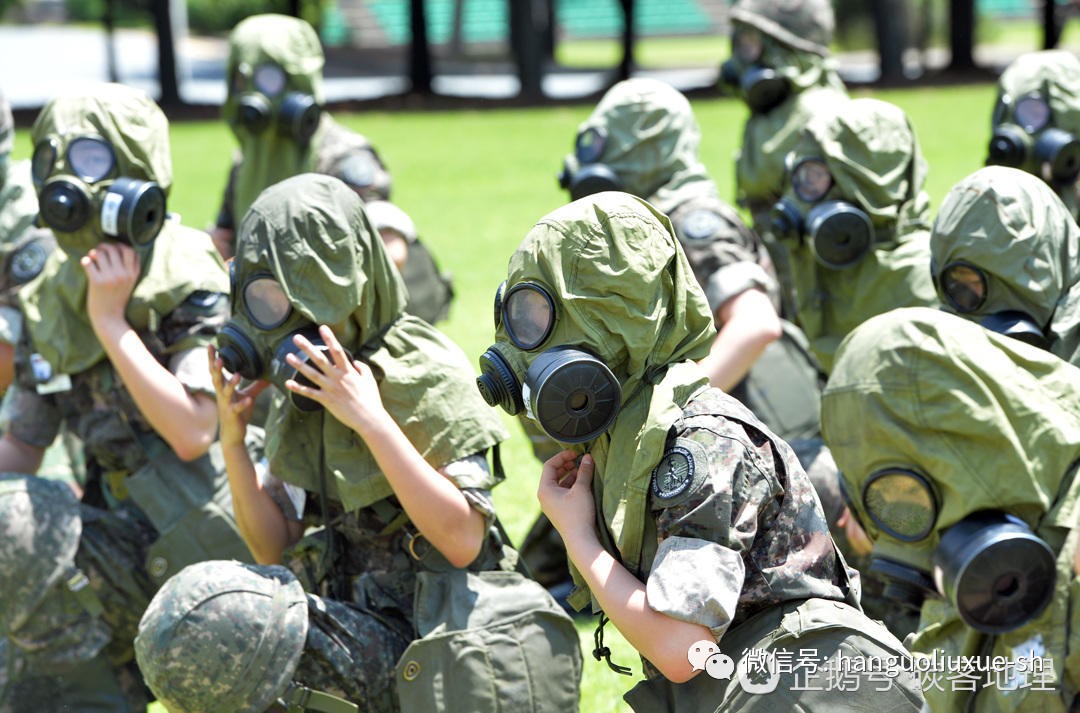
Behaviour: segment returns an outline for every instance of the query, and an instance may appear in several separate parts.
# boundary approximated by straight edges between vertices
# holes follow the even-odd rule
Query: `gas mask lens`
[[[254,70],[253,77],[253,84],[258,91],[270,97],[275,97],[281,93],[285,87],[287,78],[284,70],[279,65],[268,63],[260,65]]]
[[[917,473],[902,469],[886,469],[872,474],[863,489],[863,507],[873,522],[880,530],[901,541],[913,542],[925,539],[933,529],[938,515],[938,505],[932,486],[926,478]]]
[[[32,178],[36,186],[40,186],[51,173],[57,157],[57,144],[56,140],[51,138],[40,142],[36,146],[32,157],[31,166]]]
[[[739,61],[745,64],[751,64],[759,61],[763,53],[763,42],[761,34],[753,28],[741,27],[732,34],[732,53]]]
[[[597,162],[603,153],[606,142],[606,136],[602,130],[596,127],[590,127],[578,134],[575,143],[575,155],[581,164],[588,164]]]
[[[95,137],[80,137],[71,142],[67,151],[68,166],[72,173],[88,183],[94,183],[107,177],[112,171],[116,162],[114,153],[110,145],[102,139]]]
[[[795,194],[802,200],[809,203],[820,201],[828,192],[833,184],[831,174],[825,162],[816,158],[809,158],[801,161],[796,165],[792,173],[792,184]]]
[[[274,279],[268,276],[253,278],[244,289],[244,303],[248,313],[254,324],[263,329],[272,329],[280,325],[287,319],[291,312],[291,305],[280,284]]]
[[[943,270],[941,278],[942,289],[946,297],[958,313],[968,313],[977,310],[986,301],[987,283],[984,273],[976,267],[966,263],[953,263]]]
[[[1024,128],[1029,134],[1033,134],[1045,128],[1049,122],[1050,116],[1050,108],[1046,101],[1038,95],[1031,95],[1019,99],[1016,103],[1014,111],[1014,117],[1017,124]]]
[[[554,303],[548,292],[538,285],[531,283],[518,283],[507,292],[503,304],[502,317],[509,337],[515,345],[526,351],[534,349],[545,341],[553,328],[554,318]]]

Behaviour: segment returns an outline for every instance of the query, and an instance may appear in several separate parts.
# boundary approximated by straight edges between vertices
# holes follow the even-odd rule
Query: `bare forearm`
[[[631,645],[655,666],[670,680],[677,683],[687,681],[698,673],[693,671],[686,654],[694,643],[701,640],[716,640],[708,628],[678,620],[656,611],[648,605],[645,585],[604,549],[593,532],[582,530],[564,537],[570,559],[585,578],[587,584],[606,614]]]
[[[95,329],[111,362],[143,415],[155,430],[183,460],[192,460],[204,454],[213,442],[217,425],[217,414],[212,398],[192,396],[174,375],[154,358],[136,332],[125,322],[111,322]]]
[[[233,502],[234,514],[243,539],[259,564],[276,564],[281,562],[282,552],[294,542],[288,521],[277,504],[264,489],[258,479],[254,465],[245,447],[241,444],[222,446]]]
[[[378,420],[377,424],[367,427],[362,435],[410,519],[424,537],[453,565],[463,567],[472,562],[479,553],[484,534],[484,520],[482,515],[471,507],[457,486],[427,463],[396,424],[388,416]]]
[[[768,345],[780,337],[782,330],[781,323],[767,295],[759,290],[751,289],[728,300],[718,310],[718,321],[721,326],[708,355],[701,363],[708,375],[712,386],[729,392],[744,378]]]

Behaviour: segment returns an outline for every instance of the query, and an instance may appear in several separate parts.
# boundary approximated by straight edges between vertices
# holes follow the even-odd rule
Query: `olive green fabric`
[[[116,84],[103,84],[53,99],[40,113],[31,130],[34,144],[53,136],[65,142],[79,136],[96,135],[108,141],[117,156],[116,175],[155,182],[167,193],[173,183],[167,119],[157,105],[142,91]],[[105,239],[98,220],[90,220],[84,228],[72,233],[53,231],[63,251],[53,251],[40,275],[20,289],[20,299],[35,349],[60,373],[78,373],[106,356],[85,313],[87,279],[78,258]],[[182,227],[170,219],[150,247],[138,249],[142,273],[125,311],[128,320],[136,330],[148,327],[154,317],[166,315],[196,290],[227,292],[227,278],[220,258],[206,234]],[[60,156],[53,175],[65,175],[69,169]]]
[[[998,78],[998,100],[993,113],[992,124],[995,129],[1004,124],[1016,125],[1017,121],[1014,111],[1018,101],[1029,95],[1037,95],[1046,101],[1051,111],[1047,128],[1057,128],[1080,138],[1080,60],[1073,53],[1063,50],[1047,50],[1023,54],[1016,58]],[[1033,134],[1025,153],[1025,161],[1019,168],[1041,177],[1052,185],[1073,216],[1080,216],[1080,180],[1069,183],[1054,181],[1051,176],[1046,175],[1033,150],[1034,142],[1042,131]]]
[[[1030,316],[1050,339],[1049,350],[1064,360],[1080,365],[1080,249],[1080,230],[1069,212],[1046,183],[1028,173],[1009,167],[989,166],[978,170],[955,185],[946,196],[932,228],[930,244],[934,274],[943,305],[949,310],[954,309],[941,290],[941,272],[950,264],[959,260],[972,264],[984,272],[988,282],[985,302],[977,309],[961,316],[978,321],[988,315],[1005,310],[1018,310]]]
[[[423,457],[436,468],[493,446],[508,436],[499,418],[483,401],[474,384],[475,375],[462,352],[434,327],[402,312],[406,299],[404,285],[363,209],[362,200],[341,181],[327,176],[305,173],[269,187],[251,207],[240,226],[235,263],[235,284],[244,285],[250,276],[268,272],[281,284],[294,310],[311,323],[329,325],[345,347],[375,370],[384,407]],[[350,510],[371,504],[393,493],[367,446],[348,427],[321,411],[312,413],[292,408],[281,393],[276,394],[267,423],[267,454],[274,476],[318,493],[320,457],[328,479],[328,494]],[[259,338],[260,331],[246,321],[244,310],[234,304],[236,315],[247,333]],[[492,479],[472,487],[492,487]]]
[[[857,264],[840,270],[825,267],[818,262],[808,241],[787,242],[796,295],[798,319],[810,342],[811,348],[825,370],[830,372],[835,350],[844,336],[867,318],[896,307],[933,305],[937,302],[929,271],[929,198],[924,188],[927,168],[914,131],[904,112],[893,104],[870,98],[859,98],[813,116],[787,161],[792,168],[806,158],[823,159],[833,178],[833,185],[822,200],[846,200],[869,214],[874,230],[874,249]],[[800,200],[788,181],[784,195],[805,217],[813,205]]]
[[[317,33],[306,21],[285,15],[263,14],[249,17],[237,24],[230,35],[226,75],[230,86],[221,112],[239,141],[243,158],[237,169],[234,187],[233,214],[238,222],[263,189],[285,178],[304,172],[316,170],[317,153],[310,148],[320,145],[321,137],[330,129],[332,121],[325,113],[314,135],[305,147],[289,137],[279,135],[273,126],[256,135],[247,130],[239,121],[238,100],[244,91],[253,91],[252,74],[259,65],[270,63],[278,65],[285,71],[287,78],[285,87],[273,105],[276,111],[282,97],[289,92],[299,92],[313,96],[318,105],[324,104],[323,77],[324,55]]]
[[[781,3],[774,0],[738,0],[729,12],[731,19],[753,26],[763,33],[802,51],[825,56],[829,54],[829,48],[835,27],[835,16],[830,0],[787,0]]]
[[[122,84],[96,84],[53,98],[38,115],[30,132],[34,146],[50,138],[59,139],[64,151],[68,142],[80,136],[99,136],[108,142],[116,155],[117,165],[113,175],[156,182],[167,195],[173,183],[168,121],[163,112],[145,92]],[[54,231],[59,246],[73,256],[80,257],[105,239],[98,220],[90,219],[84,228],[74,232]],[[73,176],[62,152],[50,176],[62,175]],[[91,188],[96,191],[106,190],[107,186],[99,185]]]
[[[34,348],[52,367],[56,373],[79,373],[105,357],[105,352],[93,331],[85,308],[87,283],[84,268],[74,259],[61,251],[53,251],[40,275],[20,288],[19,295],[25,320]],[[171,312],[194,292],[204,291],[224,294],[228,292],[228,279],[222,260],[206,234],[169,220],[158,235],[149,254],[142,255],[142,273],[124,313],[128,322],[136,331],[152,329],[158,320]],[[182,340],[172,347],[177,352],[197,345]]]
[[[867,321],[845,340],[822,400],[823,435],[841,469],[847,493],[859,494],[871,473],[890,466],[915,470],[931,481],[940,510],[929,537],[917,542],[902,542],[877,529],[857,496],[854,505],[873,542],[876,554],[931,572],[931,556],[943,531],[979,509],[1004,511],[1020,518],[1058,553],[1058,581],[1050,607],[1030,624],[988,642],[986,637],[963,625],[951,604],[930,598],[923,606],[920,630],[911,645],[917,651],[943,650],[946,655],[1002,655],[1011,658],[1036,639],[1052,660],[1059,690],[1041,694],[1023,690],[1010,694],[987,688],[975,710],[1065,710],[1080,682],[1080,635],[1069,625],[1076,582],[1071,563],[1077,535],[1068,536],[1080,513],[1080,479],[1075,478],[1075,465],[1080,455],[1080,370],[1046,352],[936,309],[912,308],[893,311]],[[927,690],[933,710],[961,710],[965,692]],[[1061,689],[1062,675],[1069,679]]]
[[[0,265],[9,264],[10,256],[19,248],[26,244],[30,231],[34,231],[34,224],[38,211],[37,199],[31,179],[29,161],[21,161],[8,166],[6,176],[0,175]],[[10,285],[7,280],[11,277],[9,270],[4,269],[5,274],[0,277],[0,291],[6,290]],[[41,234],[45,238],[44,230]]]
[[[545,216],[530,231],[509,260],[507,289],[527,280],[545,286],[556,300],[554,329],[546,340],[527,354],[512,347],[503,325],[496,330],[496,339],[520,376],[543,350],[557,345],[573,345],[592,352],[610,368],[622,386],[622,403],[613,427],[587,445],[597,464],[593,484],[600,535],[606,547],[632,568],[640,566],[647,513],[646,505],[651,472],[664,448],[668,430],[692,395],[707,385],[707,378],[694,362],[707,354],[716,334],[709,307],[667,218],[643,200],[621,192],[601,192],[566,205]],[[583,605],[583,593],[574,598]]]
[[[687,97],[667,83],[651,78],[635,78],[618,82],[602,98],[588,119],[579,126],[579,135],[590,129],[597,129],[604,137],[604,148],[597,162],[609,166],[619,178],[625,191],[645,199],[667,215],[689,197],[717,191],[699,158],[700,130]],[[566,158],[572,168],[577,169],[577,157],[572,154]]]

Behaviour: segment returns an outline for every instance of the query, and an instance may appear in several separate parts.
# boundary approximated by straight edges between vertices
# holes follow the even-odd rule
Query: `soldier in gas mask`
[[[0,392],[6,392],[14,378],[14,352],[22,331],[22,316],[17,303],[17,289],[40,273],[50,252],[56,248],[56,241],[49,230],[35,225],[38,213],[36,193],[32,180],[29,161],[11,162],[10,155],[13,147],[14,123],[10,107],[5,97],[0,92]],[[82,486],[77,479],[83,476],[78,440],[64,429],[60,436],[46,451],[38,474],[70,483],[76,490]],[[7,419],[0,406],[0,430]]]
[[[578,587],[570,599],[574,607],[601,610],[641,653],[647,678],[625,696],[636,711],[767,710],[811,709],[867,696],[859,705],[917,711],[922,701],[911,677],[900,677],[888,692],[798,690],[790,676],[774,668],[771,694],[752,676],[737,684],[729,677],[692,670],[687,656],[694,646],[710,647],[745,668],[747,651],[808,647],[831,661],[843,646],[846,655],[903,656],[906,650],[893,635],[861,612],[842,557],[837,553],[814,490],[791,449],[735,399],[712,387],[696,361],[706,355],[715,337],[713,316],[668,220],[647,202],[622,192],[602,192],[568,204],[539,220],[510,259],[507,280],[497,293],[495,343],[480,358],[479,388],[489,403],[530,418],[551,438],[568,448],[545,462],[538,493],[541,506],[564,539]],[[600,628],[596,657],[605,655]]]
[[[736,159],[737,203],[750,211],[757,232],[766,242],[781,280],[784,316],[793,320],[796,316],[791,271],[784,248],[771,234],[771,208],[783,192],[785,176],[785,157],[798,140],[803,127],[813,115],[847,101],[846,89],[836,72],[829,48],[836,22],[830,0],[789,0],[785,3],[766,0],[738,0],[730,10],[732,29],[732,55],[721,67],[720,84],[744,100],[751,112],[744,126],[742,144]]]
[[[873,543],[873,567],[888,577],[890,597],[921,612],[920,629],[908,642],[913,651],[935,657],[968,657],[991,669],[968,672],[973,686],[926,685],[926,698],[933,711],[1074,710],[1077,704],[1080,641],[1075,602],[1080,584],[1074,568],[1080,480],[1075,477],[1080,450],[1080,371],[1050,354],[938,310],[911,307],[883,314],[862,324],[844,342],[822,400],[823,433],[843,472],[845,491]],[[964,671],[944,670],[939,658],[927,675],[956,676]]]
[[[365,200],[388,200],[392,182],[384,163],[367,138],[336,123],[324,108],[323,51],[316,31],[302,19],[273,14],[251,16],[237,24],[230,36],[227,66],[228,92],[222,112],[240,147],[232,168],[216,223],[210,232],[224,258],[233,256],[236,228],[250,205],[264,188],[301,172],[316,172],[340,178]],[[406,246],[406,286],[412,296],[409,312],[433,322],[445,317],[453,296],[449,276],[439,270],[435,261],[422,241],[413,239]]]
[[[400,658],[438,623],[436,608],[452,604],[459,613],[478,609],[479,620],[492,614],[471,595],[438,583],[465,583],[468,574],[513,577],[514,554],[497,524],[490,489],[502,479],[496,448],[507,432],[474,389],[472,371],[462,351],[429,324],[404,312],[405,289],[357,195],[342,182],[329,176],[302,174],[274,185],[261,194],[242,221],[232,272],[233,315],[218,335],[213,377],[218,394],[225,457],[243,534],[260,564],[286,563],[306,589],[359,607],[366,672],[350,695],[363,711],[444,710],[415,702],[430,690],[448,706],[480,711],[490,709],[475,678],[477,667],[460,663],[452,679],[429,657],[401,682]],[[577,703],[578,676],[572,666],[578,645],[572,622],[534,581],[524,585],[540,595],[551,624],[546,654],[524,653],[537,684],[513,700],[524,711],[559,711]],[[267,464],[256,467],[243,446],[253,394],[270,384],[276,387],[267,426]],[[487,689],[504,691],[503,680],[484,667]],[[524,621],[528,609],[522,600],[501,604]],[[246,390],[236,390],[240,376],[257,382]],[[494,468],[485,459],[488,449],[496,451]]]
[[[787,177],[783,198],[773,207],[773,234],[784,242],[790,255],[800,322],[821,365],[830,372],[836,347],[848,332],[867,318],[896,307],[933,305],[937,303],[929,272],[929,198],[924,189],[927,168],[911,124],[899,107],[876,99],[860,98],[812,118],[787,159]]]
[[[944,308],[991,329],[1047,350],[1073,364],[1080,365],[1080,231],[1067,207],[1044,181],[1015,168],[988,165],[960,181],[946,195],[931,232],[932,277]]]
[[[227,481],[216,443],[217,418],[205,347],[229,314],[226,271],[207,234],[181,226],[166,204],[172,178],[167,119],[144,91],[106,83],[58,97],[45,106],[34,123],[32,169],[42,221],[51,228],[60,249],[51,252],[38,275],[18,290],[25,327],[16,350],[16,379],[9,404],[10,426],[0,441],[0,471],[37,473],[44,452],[63,424],[83,441],[87,472],[82,502],[111,521],[109,546],[116,554],[113,570],[153,587],[190,562],[211,558],[250,557],[233,521]],[[131,660],[131,639],[116,631],[110,661],[121,666]],[[83,677],[85,695],[124,683],[122,670],[117,676]],[[142,691],[136,678],[131,700],[135,710]],[[48,689],[51,672],[45,671],[35,685]],[[123,604],[137,616],[146,601]],[[79,652],[67,661],[91,665]],[[41,636],[49,621],[30,624]],[[77,691],[70,706],[82,711]]]
[[[1074,219],[1080,217],[1080,90],[1080,60],[1073,53],[1062,50],[1049,50],[1024,54],[1013,61],[1000,76],[998,82],[998,99],[992,115],[992,133],[986,164],[1019,168],[1041,178],[1049,184],[1063,201]]]
[[[778,435],[795,446],[805,468],[813,470],[827,492],[837,476],[820,438],[818,415],[824,376],[808,349],[802,330],[779,317],[779,290],[771,260],[759,238],[720,197],[698,154],[700,131],[689,102],[679,91],[656,79],[632,79],[618,83],[606,93],[588,119],[579,126],[574,153],[565,158],[560,182],[573,199],[605,190],[622,190],[645,199],[668,216],[699,284],[707,298],[719,332],[708,355],[701,362],[713,385],[737,397]]]

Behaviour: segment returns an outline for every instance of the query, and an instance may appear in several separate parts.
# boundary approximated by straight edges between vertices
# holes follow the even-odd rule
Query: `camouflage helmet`
[[[0,538],[5,544],[0,552],[0,626],[8,636],[16,635],[27,626],[57,585],[72,571],[82,531],[82,524],[78,503],[69,487],[62,483],[24,474],[0,472]]]
[[[827,57],[835,26],[835,16],[830,0],[739,0],[730,10],[731,19],[747,24],[785,44],[797,49]]]
[[[165,582],[142,617],[134,644],[137,662],[149,687],[171,713],[208,713],[222,710],[237,713],[261,713],[278,700],[289,687],[305,644],[308,626],[307,599],[300,584],[288,569],[278,565],[253,565],[232,561],[209,561],[190,565]]]
[[[10,153],[13,147],[14,139],[14,121],[10,105],[2,91],[0,91],[0,157]]]

